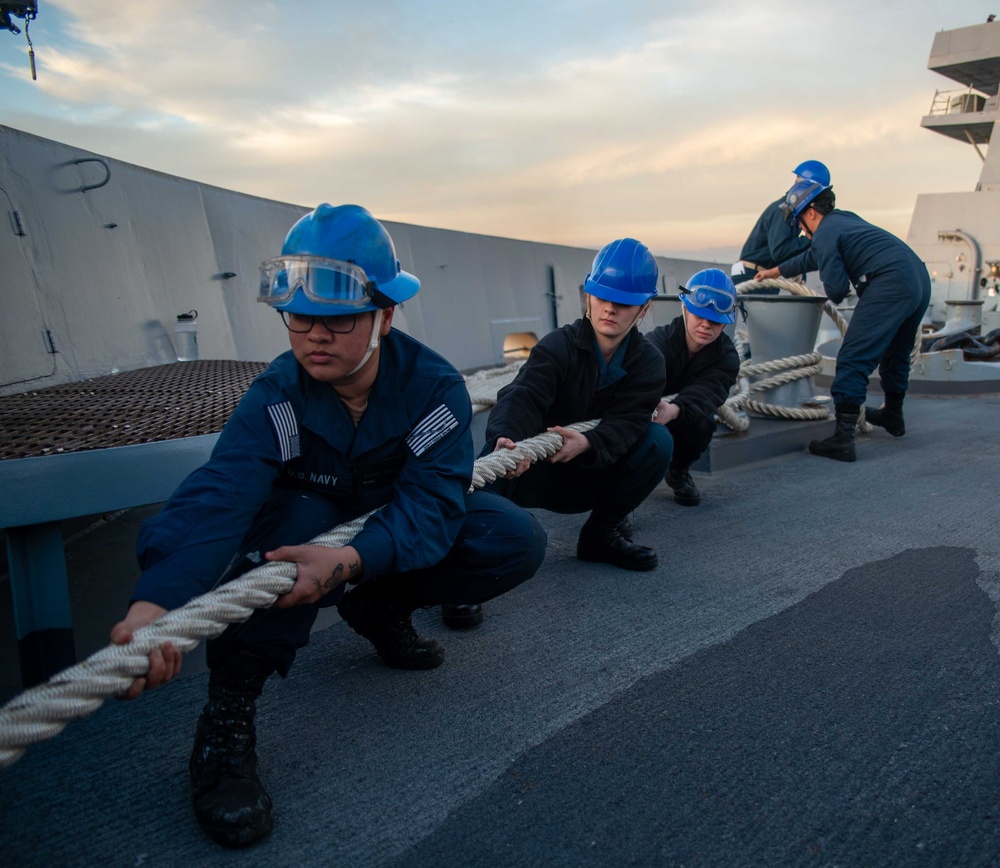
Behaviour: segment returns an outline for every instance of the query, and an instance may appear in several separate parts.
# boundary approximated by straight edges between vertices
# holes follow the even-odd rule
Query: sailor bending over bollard
[[[797,226],[789,225],[781,208],[785,201],[783,196],[767,206],[752,229],[741,251],[740,258],[733,266],[731,274],[734,284],[739,284],[754,278],[757,272],[777,266],[808,249],[811,241],[802,236]],[[804,178],[819,180],[824,184],[830,185],[830,172],[824,164],[816,160],[807,160],[797,166],[793,171],[798,181]],[[778,289],[755,288],[748,291],[752,294],[778,294]]]
[[[818,269],[828,298],[836,304],[844,300],[853,285],[859,298],[837,356],[835,376],[830,390],[835,404],[836,428],[832,437],[810,442],[810,453],[851,463],[856,459],[854,436],[860,412],[866,398],[869,375],[878,367],[885,400],[882,408],[864,408],[867,421],[900,438],[905,432],[902,408],[909,381],[910,359],[922,318],[930,300],[931,286],[926,266],[906,243],[853,213],[836,209],[835,195],[829,184],[807,179],[795,183],[786,195],[785,210],[790,222],[800,227],[812,241],[811,249],[776,268],[758,274],[760,280]]]
[[[416,294],[420,281],[400,269],[393,243],[383,226],[362,207],[321,205],[290,228],[280,256],[262,264],[260,300],[277,309],[287,329],[291,347],[254,381],[222,432],[208,462],[183,481],[159,515],[144,523],[137,545],[142,572],[125,619],[112,629],[112,643],[128,643],[134,630],[220,584],[243,574],[265,559],[297,563],[297,578],[290,592],[208,642],[209,697],[198,723],[189,768],[195,815],[205,831],[223,846],[244,847],[266,836],[272,829],[272,804],[256,773],[255,703],[271,673],[287,674],[299,649],[306,645],[319,608],[335,605],[348,626],[371,642],[386,665],[403,669],[429,669],[442,664],[444,653],[438,642],[416,635],[410,616],[417,607],[492,599],[531,577],[544,559],[545,535],[534,516],[494,493],[468,493],[474,461],[469,393],[460,374],[440,356],[392,327],[394,306]],[[129,699],[174,677],[180,666],[179,652],[167,642],[149,654],[150,670],[127,691]],[[366,521],[349,545],[337,548],[301,544],[385,504]]]
[[[685,506],[697,506],[700,502],[700,494],[690,474],[690,467],[708,448],[715,430],[715,413],[726,400],[739,372],[740,358],[733,342],[723,331],[725,325],[735,322],[737,306],[736,290],[731,279],[718,268],[696,272],[681,288],[682,315],[669,324],[655,328],[645,336],[664,356],[666,367],[665,397],[657,407],[655,421],[668,427],[673,439],[673,453],[665,481],[673,491],[675,502]]]
[[[487,487],[525,507],[538,507],[565,514],[592,512],[578,536],[577,557],[584,561],[609,563],[630,570],[653,570],[659,561],[653,548],[634,542],[629,515],[663,479],[673,447],[668,430],[650,420],[663,392],[664,368],[663,358],[639,333],[637,325],[657,291],[658,268],[654,257],[642,243],[628,238],[611,242],[598,253],[584,284],[586,316],[544,336],[533,348],[514,380],[500,391],[488,418],[484,453],[514,447],[515,442],[548,430],[563,436],[563,445],[554,455],[530,467],[528,461]],[[473,627],[483,619],[480,606],[443,606],[444,623],[454,628]],[[563,426],[592,419],[601,419],[596,427],[582,434]]]

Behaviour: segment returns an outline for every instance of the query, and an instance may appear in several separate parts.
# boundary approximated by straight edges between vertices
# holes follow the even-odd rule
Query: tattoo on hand
[[[343,564],[337,564],[330,576],[325,581],[323,584],[323,593],[329,592],[334,586],[342,581],[341,577],[344,569]]]
[[[356,578],[360,575],[361,571],[360,563],[358,561],[354,561],[348,565],[348,580]]]

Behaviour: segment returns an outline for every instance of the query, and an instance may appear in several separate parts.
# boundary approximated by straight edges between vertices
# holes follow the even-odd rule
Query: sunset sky
[[[257,2],[253,0],[40,0],[38,18],[30,26],[39,79],[31,82],[24,34],[0,33],[0,123],[100,154],[199,181],[296,204],[357,202],[384,219],[586,247],[628,234],[660,253],[732,260],[763,206],[786,191],[796,163],[811,157],[829,164],[840,204],[905,238],[917,193],[973,190],[982,164],[973,149],[919,127],[936,91],[960,87],[925,68],[935,31],[983,23],[996,6],[936,0],[832,0],[818,4],[782,0],[578,0],[482,2],[447,0]]]

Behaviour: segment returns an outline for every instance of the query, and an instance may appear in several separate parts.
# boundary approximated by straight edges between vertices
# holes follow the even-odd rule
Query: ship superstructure
[[[950,316],[945,303],[950,300],[982,300],[983,333],[1000,325],[1000,314],[996,311],[1000,281],[1000,151],[994,154],[989,146],[1000,114],[1000,22],[991,22],[935,33],[927,67],[959,85],[935,91],[928,114],[920,121],[923,127],[963,143],[983,161],[980,176],[974,190],[966,192],[921,194],[917,199],[907,241],[925,261],[931,274],[933,291],[930,315],[935,322],[943,322]]]

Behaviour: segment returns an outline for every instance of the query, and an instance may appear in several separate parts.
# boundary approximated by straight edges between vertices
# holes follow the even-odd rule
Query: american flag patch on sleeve
[[[296,417],[290,401],[281,404],[271,405],[266,408],[279,447],[282,463],[300,456],[300,437]]]
[[[430,413],[414,427],[406,441],[415,456],[419,456],[437,442],[449,432],[458,426],[458,421],[446,405],[442,404]]]

